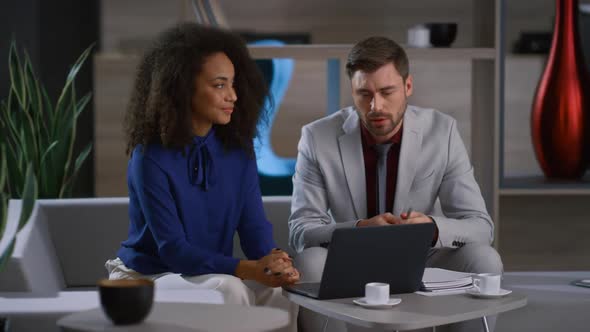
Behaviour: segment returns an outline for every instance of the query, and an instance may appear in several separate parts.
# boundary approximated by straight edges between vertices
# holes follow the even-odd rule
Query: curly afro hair
[[[127,155],[139,144],[145,145],[157,143],[169,148],[180,148],[191,143],[193,136],[191,121],[191,100],[195,89],[196,77],[201,71],[205,58],[215,53],[222,52],[233,62],[235,72],[234,88],[238,97],[231,120],[227,125],[215,125],[215,132],[226,149],[240,148],[254,156],[253,141],[257,133],[256,127],[260,117],[266,120],[266,111],[263,104],[269,92],[263,77],[255,62],[250,56],[245,43],[240,37],[228,31],[189,23],[184,23],[164,31],[156,40],[152,47],[145,53],[138,67],[131,99],[125,116],[124,127],[127,143]]]

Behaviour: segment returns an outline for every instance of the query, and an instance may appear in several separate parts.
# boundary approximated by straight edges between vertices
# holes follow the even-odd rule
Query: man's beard
[[[370,112],[367,114],[365,126],[369,132],[375,136],[387,136],[393,133],[393,132],[398,126],[402,122],[407,106],[407,102],[405,102],[403,108],[399,118],[396,122],[394,119],[394,115],[389,113],[382,113]],[[371,125],[371,120],[376,118],[384,118],[388,120],[388,124],[379,128],[376,128]]]

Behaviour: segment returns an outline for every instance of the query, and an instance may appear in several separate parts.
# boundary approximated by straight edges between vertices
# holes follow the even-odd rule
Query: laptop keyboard
[[[317,293],[318,292],[320,287],[320,283],[300,283],[292,286],[297,289],[309,292],[313,292]]]
[[[301,293],[315,297],[317,297],[319,293],[320,283],[301,283],[293,285],[292,285],[288,287],[289,289],[301,294]]]

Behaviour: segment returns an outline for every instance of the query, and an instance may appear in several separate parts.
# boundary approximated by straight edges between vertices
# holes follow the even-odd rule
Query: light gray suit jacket
[[[491,244],[493,237],[493,222],[488,214],[466,150],[458,132],[456,121],[451,117],[433,109],[425,109],[409,105],[405,114],[393,213],[398,216],[409,208],[430,215],[435,221],[440,232],[436,247],[458,247],[471,242]],[[330,241],[333,230],[340,227],[354,227],[358,220],[367,218],[366,183],[359,117],[353,107],[349,107],[304,126],[298,148],[297,164],[293,182],[294,187],[289,225],[289,242],[291,247],[299,252],[306,248],[320,245]],[[438,197],[442,213],[434,210]]]

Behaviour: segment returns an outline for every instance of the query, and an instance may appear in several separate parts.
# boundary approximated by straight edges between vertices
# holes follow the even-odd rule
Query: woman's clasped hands
[[[262,284],[272,287],[280,287],[296,283],[300,278],[299,271],[294,267],[292,258],[284,251],[278,248],[275,248],[267,255],[256,261],[256,269],[255,280]]]

